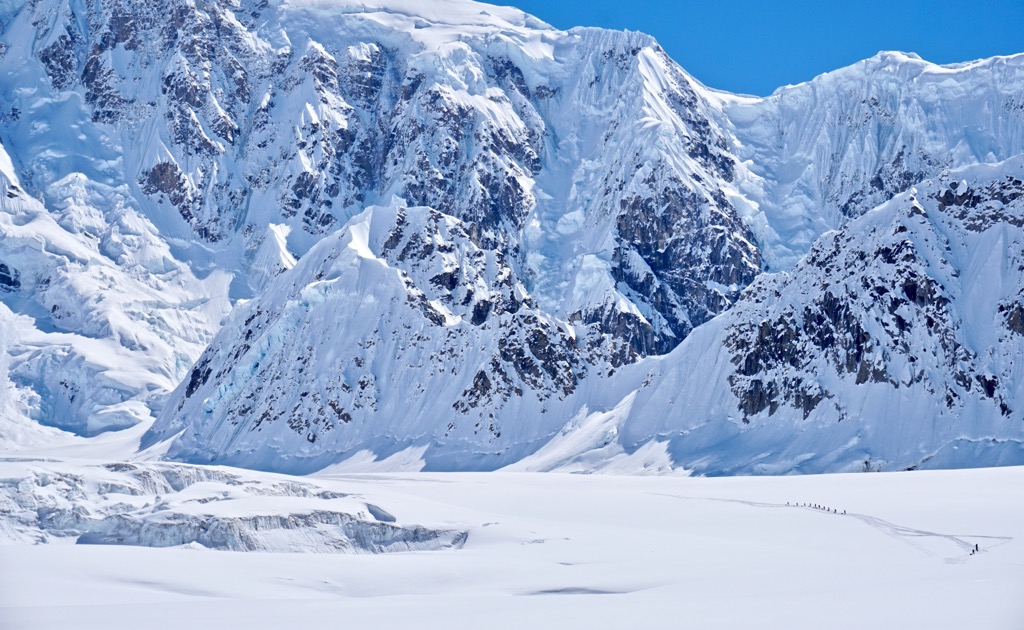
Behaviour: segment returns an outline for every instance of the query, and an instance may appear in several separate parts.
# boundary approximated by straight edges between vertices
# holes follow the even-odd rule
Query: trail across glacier
[[[732,499],[662,495],[680,499],[731,502],[758,508],[777,508],[798,509],[834,517],[849,518],[858,520],[886,535],[909,545],[929,556],[936,557],[942,556],[948,564],[963,562],[977,549],[976,554],[1011,542],[1013,537],[982,534],[956,535],[924,530],[896,524],[880,518],[866,514],[852,513],[840,508],[805,502],[770,503]],[[950,557],[948,550],[950,545],[936,545],[936,543],[950,543],[957,549],[957,553]],[[933,547],[942,547],[947,553],[939,554]],[[921,543],[914,539],[923,539]]]
[[[397,526],[421,525],[435,531],[465,531],[464,547],[381,554],[293,553],[215,551],[194,544],[161,549],[119,545],[73,545],[70,538],[52,537],[50,544],[0,543],[0,626],[7,628],[258,628],[314,626],[341,621],[354,626],[443,628],[630,627],[664,624],[704,628],[829,628],[898,627],[1019,629],[1024,621],[1024,545],[1024,507],[1018,499],[1024,468],[762,478],[707,478],[511,473],[326,474],[312,477],[290,477],[217,467],[175,492],[160,489],[162,499],[179,514],[300,513],[313,504],[330,505],[372,524],[393,517]],[[18,467],[79,478],[84,489],[82,511],[111,510],[118,504],[151,499],[118,493],[111,478],[181,479],[177,464],[132,463],[130,468],[58,460],[2,463],[4,478],[24,478]],[[847,515],[784,505],[788,502],[826,504]],[[45,499],[54,482],[33,491]],[[971,556],[967,547],[977,542],[983,552]]]

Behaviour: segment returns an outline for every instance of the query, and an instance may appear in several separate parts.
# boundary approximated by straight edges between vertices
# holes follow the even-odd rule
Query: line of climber
[[[840,512],[836,509],[813,503],[791,503],[787,501],[785,506],[791,506],[808,508],[826,512],[827,513],[842,515],[846,515],[846,511],[845,509]]]
[[[785,506],[800,507],[814,509],[834,514],[842,515],[846,515],[846,511],[845,509],[840,512],[835,508],[829,508],[829,507],[813,503],[792,503],[787,501]],[[980,553],[980,546],[976,543],[970,551],[970,555],[974,555]]]

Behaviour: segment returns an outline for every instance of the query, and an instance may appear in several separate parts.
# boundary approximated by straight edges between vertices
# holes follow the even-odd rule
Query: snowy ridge
[[[493,468],[523,456],[539,438],[535,425],[512,421],[515,416],[545,418],[546,408],[573,393],[584,374],[600,361],[599,348],[589,357],[576,345],[573,329],[535,309],[528,293],[500,253],[475,246],[461,221],[427,208],[408,208],[396,200],[393,206],[369,208],[338,233],[321,241],[293,270],[277,277],[260,297],[239,308],[169,401],[161,420],[144,440],[144,446],[184,431],[168,454],[186,460],[241,464],[249,467],[308,472],[340,460],[337,454],[368,450],[382,458],[421,444],[437,445],[461,459],[448,465]]]
[[[897,52],[882,52],[873,57],[799,85],[783,87],[765,99],[740,98],[707,90],[707,97],[718,104],[737,142],[735,154],[749,166],[751,178],[739,185],[763,215],[764,224],[754,230],[772,269],[789,269],[823,232],[837,227],[919,182],[953,168],[1005,160],[1024,152],[1024,54],[943,66],[930,63],[915,55]]]

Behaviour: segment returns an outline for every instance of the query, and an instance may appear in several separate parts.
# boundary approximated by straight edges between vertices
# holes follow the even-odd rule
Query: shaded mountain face
[[[491,468],[522,459],[594,412],[616,410],[661,364],[661,355],[694,357],[690,334],[737,312],[719,349],[742,357],[740,370],[711,383],[693,366],[706,391],[726,386],[740,402],[731,416],[748,420],[795,405],[811,417],[828,406],[829,394],[809,377],[778,376],[782,364],[811,369],[793,357],[803,322],[796,310],[767,322],[748,307],[761,270],[828,268],[899,297],[915,272],[927,276],[910,293],[953,301],[932,268],[874,278],[872,266],[824,256],[818,238],[921,182],[969,164],[1006,160],[1024,147],[1024,60],[1014,56],[949,67],[890,52],[762,99],[713,92],[693,80],[646,35],[590,29],[556,30],[517,10],[470,2],[166,1],[141,5],[114,0],[9,2],[1,9],[0,168],[10,191],[0,202],[0,288],[4,384],[0,413],[11,419],[10,441],[32,440],[37,420],[85,435],[157,419],[146,443],[177,436],[173,457],[308,471],[366,449],[379,455],[420,448],[432,467]],[[864,305],[822,295],[815,338],[823,355],[840,353],[865,388],[881,382],[877,331],[856,318]],[[957,310],[926,315],[949,328],[919,338],[908,354],[941,350],[972,385],[997,395],[1020,377],[998,377],[949,339],[960,330]],[[1000,303],[1007,321],[1017,322],[1017,302]],[[965,396],[959,380],[935,394]],[[893,302],[896,328],[911,322]],[[604,445],[637,446],[616,434]],[[691,465],[673,440],[677,464]],[[1012,395],[999,399],[1014,416]]]

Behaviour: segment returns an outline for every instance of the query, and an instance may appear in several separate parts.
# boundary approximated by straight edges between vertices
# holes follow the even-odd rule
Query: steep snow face
[[[974,166],[924,183],[820,239],[806,258],[789,273],[761,276],[730,311],[694,333],[673,354],[643,363],[656,373],[652,387],[641,389],[623,423],[622,440],[627,446],[645,443],[653,434],[668,437],[675,462],[703,473],[780,473],[1018,464],[1024,460],[1024,328],[1021,316],[1024,299],[1024,161],[1018,158],[995,166]]]
[[[561,75],[535,94],[542,97],[538,108],[549,129],[543,170],[537,175],[539,200],[525,232],[527,270],[541,305],[574,322],[594,324],[614,338],[627,339],[638,356],[666,352],[694,328],[727,307],[760,269],[760,254],[747,227],[730,201],[736,161],[729,153],[727,139],[692,86],[692,80],[647,36],[578,28],[571,32],[576,42],[562,63]]]
[[[85,435],[126,427],[150,418],[168,392],[175,387],[214,333],[230,305],[224,296],[229,278],[219,272],[199,281],[185,266],[175,260],[151,223],[129,208],[126,191],[88,182],[83,175],[70,175],[50,186],[49,194],[56,200],[48,210],[26,193],[12,170],[10,156],[0,147],[0,275],[0,316],[3,320],[0,405],[5,421],[2,431],[8,443],[18,443],[19,428],[28,419]]]
[[[315,470],[364,449],[384,458],[404,449],[431,446],[439,453],[456,454],[459,468],[494,468],[524,456],[542,436],[557,429],[557,414],[547,414],[548,408],[571,395],[587,372],[603,364],[607,345],[595,338],[591,351],[576,339],[574,330],[536,309],[528,292],[500,252],[477,247],[463,222],[428,208],[408,208],[396,201],[391,207],[374,207],[353,219],[344,230],[321,241],[293,270],[277,277],[261,296],[238,309],[175,393],[144,445],[180,434],[168,454],[191,461],[230,462],[250,467],[297,471]]]
[[[1024,150],[1024,55],[993,58],[970,63],[941,66],[927,62],[913,54],[886,51],[857,64],[820,76],[807,83],[782,88],[763,100],[712,93],[707,96],[719,104],[737,141],[735,151],[751,171],[739,186],[758,207],[764,223],[754,229],[769,266],[774,270],[791,268],[821,233],[840,226],[917,183],[952,168],[1007,160]]]

